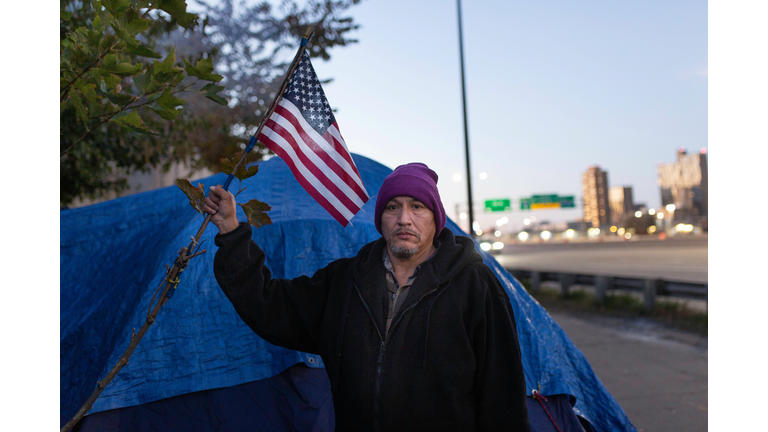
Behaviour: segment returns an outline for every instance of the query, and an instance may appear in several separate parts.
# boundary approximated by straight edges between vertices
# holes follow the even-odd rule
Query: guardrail
[[[538,271],[521,269],[506,269],[517,279],[526,278],[530,280],[532,292],[538,292],[541,288],[541,283],[547,281],[555,281],[560,283],[562,295],[567,295],[573,285],[595,286],[595,297],[598,302],[604,302],[607,291],[618,290],[625,290],[643,293],[643,308],[649,311],[654,308],[657,296],[695,299],[708,301],[708,284],[679,282],[660,279],[650,279],[619,277],[596,275]]]

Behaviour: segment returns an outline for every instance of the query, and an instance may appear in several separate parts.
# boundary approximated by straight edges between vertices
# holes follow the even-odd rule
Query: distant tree
[[[219,158],[230,156],[246,142],[260,120],[290,60],[285,53],[295,48],[299,37],[310,24],[315,24],[311,55],[329,59],[329,48],[356,42],[345,34],[359,27],[339,14],[359,1],[310,1],[298,6],[297,0],[285,0],[276,8],[265,2],[254,6],[242,4],[237,7],[229,0],[215,4],[200,3],[204,11],[198,16],[188,13],[185,0],[85,0],[62,0],[61,5],[60,36],[61,47],[60,202],[65,206],[77,198],[97,198],[110,191],[122,191],[128,186],[123,173],[161,167],[166,169],[178,161],[192,162],[194,168],[208,167],[218,171]],[[255,152],[255,160],[267,152],[261,149]]]
[[[185,148],[194,156],[194,167],[218,170],[218,161],[245,147],[272,101],[301,38],[309,25],[313,25],[313,37],[308,51],[313,58],[330,59],[330,49],[358,42],[348,35],[359,27],[351,18],[342,15],[360,0],[324,1],[310,1],[299,7],[296,1],[283,1],[277,8],[266,2],[250,5],[241,2],[237,7],[233,0],[224,0],[219,2],[197,2],[205,10],[200,14],[205,17],[198,31],[192,32],[180,30],[169,34],[167,44],[176,46],[179,53],[192,56],[207,52],[215,53],[216,71],[224,77],[222,81],[229,104],[225,107],[199,103],[203,97],[194,93],[184,96],[190,103],[180,122],[175,122],[161,139]],[[252,160],[258,160],[269,151],[260,145],[253,153]]]

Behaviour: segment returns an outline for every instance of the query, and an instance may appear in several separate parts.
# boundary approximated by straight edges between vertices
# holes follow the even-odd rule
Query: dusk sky
[[[520,229],[524,218],[532,216],[553,222],[571,221],[581,217],[581,173],[594,164],[608,171],[609,186],[633,186],[635,202],[658,208],[661,199],[656,181],[657,164],[674,162],[679,146],[695,153],[708,146],[707,124],[708,100],[708,19],[706,2],[694,1],[625,3],[607,2],[462,2],[470,149],[476,218],[484,230],[504,215],[511,220],[504,230]],[[425,162],[441,176],[438,184],[448,216],[456,221],[456,204],[465,210],[467,201],[456,1],[364,1],[348,11],[362,27],[354,35],[360,43],[334,50],[330,62],[314,61],[318,77],[335,79],[324,88],[349,149],[392,168],[413,161]],[[519,211],[519,199],[535,194],[576,195],[576,210]],[[483,200],[509,197],[513,202],[513,212],[483,215]],[[463,180],[452,180],[458,172]],[[477,177],[487,172],[486,181]]]

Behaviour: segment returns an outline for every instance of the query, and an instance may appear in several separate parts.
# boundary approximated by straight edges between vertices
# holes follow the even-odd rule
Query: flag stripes
[[[296,106],[284,98],[279,102],[278,106],[263,128],[259,138],[268,148],[277,154],[286,162],[296,178],[305,190],[344,227],[369,198],[355,166],[342,141],[333,143],[319,134],[306,122]],[[338,133],[335,123],[332,128]],[[339,147],[344,150],[340,154]]]
[[[358,173],[345,146],[339,149],[316,132],[305,120],[295,105],[289,101],[284,99],[278,105],[270,119],[283,126],[292,125],[301,138],[303,143],[317,155],[333,173],[341,179],[340,184],[348,185],[360,199],[360,207],[364,204],[368,197]],[[332,128],[337,130],[334,123]]]

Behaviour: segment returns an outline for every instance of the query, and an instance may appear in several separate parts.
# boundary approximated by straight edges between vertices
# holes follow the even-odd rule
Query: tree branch
[[[115,42],[100,55],[93,63],[88,66],[59,91],[63,92],[60,98],[60,102],[63,102],[66,97],[68,93],[68,88],[82,76],[102,60],[104,56],[110,52],[120,41],[117,37]]]
[[[121,112],[133,109],[155,102],[161,96],[159,96],[153,100],[149,100],[133,106],[128,106],[135,102],[134,100],[130,102],[116,111],[111,113],[103,114],[99,116],[89,118],[88,120],[101,118],[107,116],[107,118],[103,120],[93,128],[90,129],[84,134],[74,143],[63,152],[60,155],[60,157],[64,155],[87,136],[93,129],[97,128]],[[186,86],[178,90],[172,91],[171,94],[176,94],[184,91],[188,88],[198,83],[199,81],[199,77],[198,79]],[[78,121],[69,125],[59,133],[60,135],[70,127],[77,124],[83,120],[78,120]]]

